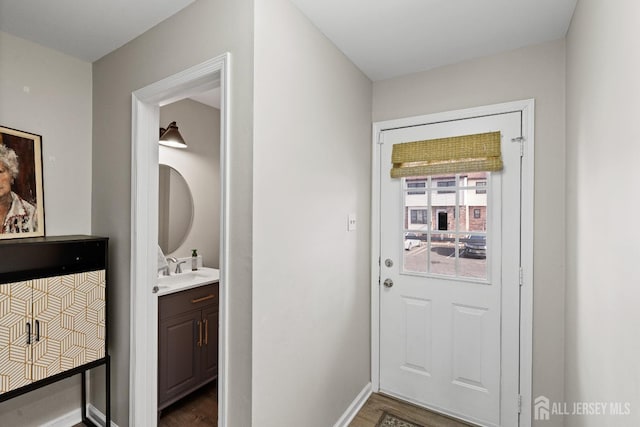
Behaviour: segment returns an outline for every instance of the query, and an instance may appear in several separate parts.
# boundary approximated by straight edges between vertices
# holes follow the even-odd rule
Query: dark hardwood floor
[[[192,394],[179,401],[162,411],[161,417],[158,423],[158,427],[216,427],[218,415],[217,388],[217,381],[213,381]]]
[[[425,427],[473,427],[472,425],[462,422],[453,419],[395,399],[381,394],[373,393],[359,413],[351,423],[349,427],[375,427],[383,413],[385,411]],[[218,408],[217,403],[217,380],[201,389],[164,410],[158,423],[158,427],[217,427]],[[82,423],[73,427],[83,427]]]
[[[403,402],[381,394],[374,393],[371,396],[352,422],[349,427],[375,427],[380,419],[384,411],[425,427],[470,427],[471,425],[435,413],[413,405],[408,403]]]
[[[179,401],[162,411],[162,415],[158,423],[158,427],[217,427],[218,410],[217,393],[217,381],[213,381],[190,395]],[[84,423],[79,423],[72,427],[85,427]]]

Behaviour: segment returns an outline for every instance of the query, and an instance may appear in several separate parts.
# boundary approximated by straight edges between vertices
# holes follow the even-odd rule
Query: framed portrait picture
[[[45,236],[44,202],[42,168],[42,140],[41,136],[18,130],[0,126],[0,239],[8,239]]]

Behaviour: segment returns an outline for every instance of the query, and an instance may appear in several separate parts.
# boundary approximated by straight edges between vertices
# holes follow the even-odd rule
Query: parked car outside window
[[[419,247],[421,245],[421,241],[416,233],[413,233],[409,232],[405,234],[404,247],[405,250],[410,250],[415,247]]]
[[[486,258],[486,236],[482,235],[471,235],[464,243],[464,249],[462,255],[466,257],[473,258]]]

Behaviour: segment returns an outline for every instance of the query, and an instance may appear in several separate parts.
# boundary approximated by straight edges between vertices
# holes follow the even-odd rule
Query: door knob
[[[390,288],[393,286],[393,281],[391,279],[387,278],[383,283],[385,287]]]

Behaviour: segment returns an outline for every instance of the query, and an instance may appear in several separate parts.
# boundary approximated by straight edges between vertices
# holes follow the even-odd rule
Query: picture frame
[[[8,127],[0,126],[0,240],[33,237],[41,237],[45,235],[44,195],[43,188],[42,157],[42,136]]]

